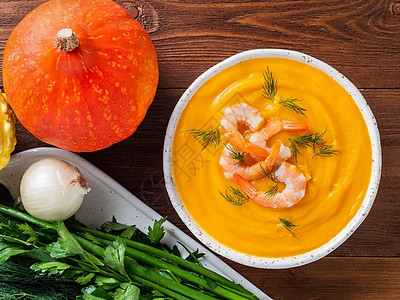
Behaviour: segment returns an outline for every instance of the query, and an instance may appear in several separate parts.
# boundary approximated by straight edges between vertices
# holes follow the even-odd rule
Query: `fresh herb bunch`
[[[325,157],[331,157],[338,154],[339,152],[338,150],[334,149],[332,144],[328,145],[326,140],[323,139],[323,137],[327,131],[327,127],[324,132],[321,133],[317,132],[305,135],[295,138],[289,138],[290,146],[289,146],[293,156],[294,160],[297,161],[298,155],[301,155],[300,150],[308,147],[312,147],[314,153],[312,159],[316,156]]]
[[[149,227],[148,234],[142,232],[134,226],[129,226],[116,222],[115,218],[110,222],[103,225],[100,230],[89,229],[75,222],[66,222],[58,221],[51,224],[37,219],[16,209],[0,205],[0,264],[16,257],[23,259],[28,258],[34,262],[29,267],[40,275],[68,279],[81,285],[83,294],[76,299],[92,299],[184,299],[258,299],[242,287],[197,263],[202,256],[198,251],[190,252],[187,259],[182,257],[177,246],[171,248],[161,243],[165,231],[162,226],[166,219],[155,220],[153,227]]]
[[[5,300],[28,299],[57,300],[72,300],[82,294],[81,289],[81,285],[67,278],[43,276],[41,276],[36,272],[30,269],[32,262],[29,258],[18,258],[13,257],[4,263],[0,264],[0,299]]]
[[[208,147],[211,146],[218,146],[220,142],[220,135],[219,124],[218,126],[211,130],[207,130],[191,129],[186,131],[186,133],[192,135],[195,141],[199,142],[202,146],[202,151]]]
[[[222,193],[222,192],[218,190],[218,191],[223,198],[232,204],[239,206],[240,206],[248,202],[249,201],[249,197],[241,192],[239,188],[233,186],[229,186],[225,191],[225,193]]]
[[[276,102],[277,88],[277,80],[270,71],[267,66],[267,70],[263,74],[264,81],[262,85],[262,96],[268,100],[272,102]],[[300,106],[303,100],[301,99],[291,97],[285,98],[281,97],[277,101],[279,105],[283,106],[286,109],[302,115],[306,117],[305,115],[306,109]]]
[[[297,239],[299,239],[297,235],[294,232],[292,228],[295,227],[300,226],[294,224],[288,220],[287,219],[279,218],[279,219],[281,223],[284,227],[284,228],[290,232],[292,236],[293,236]]]

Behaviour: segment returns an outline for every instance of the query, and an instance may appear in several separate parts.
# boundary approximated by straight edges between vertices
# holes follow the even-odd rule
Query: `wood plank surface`
[[[252,278],[254,283],[269,294],[274,300],[325,299],[333,300],[360,299],[366,300],[379,299],[399,299],[400,292],[399,285],[399,278],[400,258],[369,258],[327,257],[318,262],[310,264],[299,268],[282,270],[272,270],[257,273],[257,277],[253,275],[253,269],[240,266],[236,267],[239,272],[248,278]]]
[[[400,48],[400,33],[399,22],[400,16],[393,0],[359,0],[355,1],[351,0],[271,1],[161,1],[154,0],[146,1],[134,1],[118,0],[116,2],[127,8],[144,26],[152,38],[157,49],[160,67],[160,88],[185,88],[201,73],[219,61],[241,51],[258,48],[279,48],[295,50],[306,53],[331,65],[339,70],[360,88],[400,88],[400,56],[398,52]],[[11,31],[27,13],[45,1],[41,0],[22,1],[18,0],[3,1],[0,10],[1,19],[0,44],[2,50]]]
[[[232,55],[245,50],[260,48],[276,48],[300,51],[326,62],[342,73],[360,89],[376,118],[381,136],[383,166],[381,183],[374,205],[365,221],[345,243],[325,258],[305,266],[283,270],[269,270],[252,268],[222,259],[275,299],[400,299],[400,75],[400,2],[393,0],[314,0],[306,1],[272,0],[268,1],[234,0],[215,1],[207,0],[166,1],[152,0],[146,1],[116,0],[141,22],[154,42],[159,57],[160,81],[156,97],[144,121],[130,138],[101,151],[80,155],[105,172],[162,215],[166,215],[170,221],[192,236],[172,207],[165,189],[162,167],[163,141],[169,118],[176,103],[190,83],[211,66]],[[0,0],[0,58],[2,56],[6,41],[12,30],[25,15],[45,1],[41,0]],[[14,153],[40,146],[48,146],[34,137],[17,122],[17,146]]]

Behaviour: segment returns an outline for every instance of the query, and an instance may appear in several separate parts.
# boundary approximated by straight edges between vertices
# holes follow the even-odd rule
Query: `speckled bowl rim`
[[[163,165],[166,188],[172,204],[177,213],[188,228],[202,243],[215,252],[231,260],[241,264],[259,268],[274,269],[290,268],[307,264],[317,260],[329,254],[349,238],[365,219],[371,208],[375,199],[379,185],[381,174],[381,151],[380,138],[376,120],[366,101],[358,89],[343,75],[327,64],[311,56],[295,51],[279,49],[256,49],[239,53],[228,58],[207,70],[194,81],[184,93],[177,103],[169,121],[164,142]],[[335,237],[319,248],[303,254],[289,257],[278,258],[258,257],[240,253],[225,246],[216,241],[194,222],[180,199],[173,177],[172,160],[172,150],[174,134],[180,117],[190,99],[203,84],[213,76],[226,68],[246,60],[266,57],[274,57],[285,58],[305,63],[318,69],[329,75],[343,87],[350,94],[360,110],[366,123],[370,136],[372,148],[372,172],[368,190],[359,210],[344,229],[338,233]]]

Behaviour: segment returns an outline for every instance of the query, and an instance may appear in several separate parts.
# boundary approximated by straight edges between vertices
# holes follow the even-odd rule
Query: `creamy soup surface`
[[[201,86],[188,103],[177,125],[172,152],[174,179],[181,199],[186,209],[197,224],[216,241],[232,249],[245,254],[262,257],[286,257],[306,253],[323,245],[340,232],[355,215],[365,197],[370,180],[372,161],[371,142],[366,124],[357,106],[345,89],[329,76],[317,69],[304,63],[282,58],[259,58],[241,62],[218,73]],[[192,129],[211,130],[220,124],[225,108],[244,103],[258,110],[266,122],[277,119],[294,121],[309,125],[309,130],[296,132],[282,131],[267,140],[266,145],[269,149],[280,139],[286,147],[290,147],[290,140],[309,134],[323,134],[324,143],[339,152],[327,157],[318,156],[312,147],[300,148],[296,160],[291,156],[286,162],[297,166],[307,179],[305,195],[298,203],[286,208],[267,208],[255,203],[250,199],[241,205],[235,205],[226,200],[221,194],[229,193],[229,186],[243,191],[235,180],[226,178],[219,163],[222,152],[227,142],[222,134],[219,146],[210,146],[203,150],[201,144],[187,131]],[[266,69],[270,72],[277,83],[277,91],[274,102],[263,97],[263,86]],[[305,110],[303,115],[278,104],[279,100],[291,98],[302,100],[296,103]],[[259,192],[267,191],[272,184],[269,178],[263,178],[250,182]],[[285,188],[285,184],[279,183],[278,194]]]

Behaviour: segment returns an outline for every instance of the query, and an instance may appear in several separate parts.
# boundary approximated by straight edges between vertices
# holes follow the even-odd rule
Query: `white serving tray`
[[[146,205],[118,183],[103,172],[75,153],[70,152],[56,148],[43,147],[29,150],[12,155],[10,161],[6,167],[0,171],[0,182],[8,188],[13,197],[19,197],[19,187],[22,176],[26,169],[33,163],[41,159],[51,157],[62,159],[78,167],[86,179],[91,190],[86,196],[83,204],[77,213],[76,218],[87,226],[93,228],[97,228],[105,222],[110,221],[114,215],[118,222],[130,225],[135,225],[141,230],[147,233],[148,226],[152,226],[155,221],[163,217]],[[262,300],[271,298],[264,293],[208,250],[183,232],[171,223],[167,221],[164,223],[165,235],[162,242],[170,246],[174,245],[178,241],[182,242],[192,251],[199,249],[199,251],[206,254],[202,261],[203,265],[212,270],[228,278],[241,285]],[[186,253],[184,249],[178,245],[180,249],[181,253]]]

